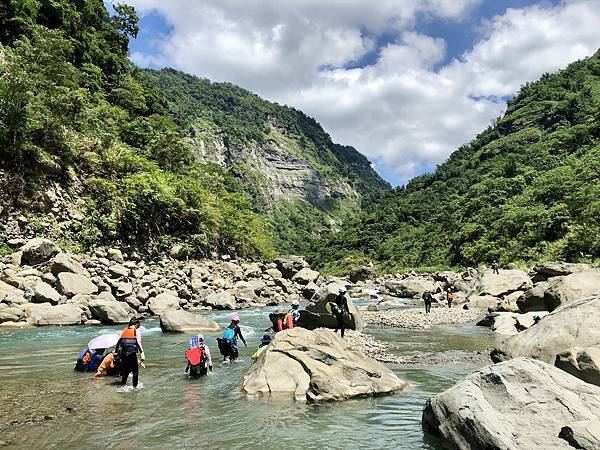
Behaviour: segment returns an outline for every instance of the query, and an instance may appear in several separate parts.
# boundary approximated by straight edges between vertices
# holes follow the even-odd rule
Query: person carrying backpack
[[[239,356],[237,342],[238,336],[244,344],[244,346],[248,346],[243,336],[239,325],[240,319],[239,315],[236,313],[231,316],[231,322],[228,327],[224,331],[223,338],[218,338],[220,351],[223,356],[223,360],[224,362],[228,356],[231,362]]]
[[[129,374],[132,373],[133,379],[133,388],[137,387],[138,383],[138,376],[139,370],[137,354],[140,353],[142,367],[144,367],[145,356],[141,340],[140,319],[136,317],[132,317],[129,322],[128,327],[123,330],[120,338],[116,346],[115,351],[119,354],[122,370],[122,374],[121,387],[126,384]]]
[[[432,295],[429,291],[425,291],[422,296],[423,299],[425,304],[425,311],[426,313],[430,313],[433,300],[433,296]]]
[[[190,338],[190,348],[185,353],[187,364],[185,371],[191,377],[202,376],[213,370],[212,360],[210,350],[204,343],[204,338],[202,334],[199,334]]]

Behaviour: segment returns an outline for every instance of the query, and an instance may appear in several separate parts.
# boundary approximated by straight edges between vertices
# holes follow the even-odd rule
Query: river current
[[[241,310],[242,330],[248,342],[248,348],[240,347],[240,361],[222,364],[214,336],[207,335],[206,340],[212,351],[215,370],[206,377],[189,380],[184,372],[185,364],[186,335],[162,334],[157,321],[145,321],[143,338],[147,361],[147,369],[140,369],[141,389],[119,388],[114,378],[94,380],[91,374],[74,372],[73,367],[79,352],[91,338],[103,333],[119,331],[122,327],[55,327],[0,331],[0,444],[10,448],[53,448],[57,449],[104,448],[128,449],[149,448],[212,448],[216,449],[291,448],[315,449],[362,448],[438,449],[442,446],[437,439],[422,432],[421,413],[427,398],[444,390],[484,364],[483,359],[463,360],[460,354],[489,348],[495,339],[488,329],[468,325],[441,327],[426,331],[410,331],[388,328],[367,329],[368,333],[394,344],[394,354],[410,356],[424,352],[444,352],[447,360],[431,365],[389,365],[395,372],[410,385],[409,389],[392,396],[313,405],[299,402],[250,399],[240,396],[239,385],[265,328],[269,326],[268,309]],[[206,315],[224,326],[228,323],[229,313],[211,312]]]

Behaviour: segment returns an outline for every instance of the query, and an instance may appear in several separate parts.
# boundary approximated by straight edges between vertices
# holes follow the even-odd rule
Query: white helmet
[[[197,334],[197,338],[199,342],[201,342],[205,339],[204,338],[203,334]]]
[[[300,304],[298,300],[294,300],[293,302],[292,300],[292,306],[299,306]]]

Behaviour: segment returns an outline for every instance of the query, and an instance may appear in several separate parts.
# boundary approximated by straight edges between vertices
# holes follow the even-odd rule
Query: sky
[[[208,79],[235,83],[269,100],[296,107],[320,122],[335,142],[353,146],[370,159],[378,172],[393,185],[402,185],[414,176],[431,171],[461,145],[467,143],[506,110],[506,102],[525,82],[537,80],[544,72],[553,72],[576,60],[592,55],[600,46],[600,0],[294,0],[126,0],[135,7],[140,17],[140,33],[130,46],[131,60],[143,67],[172,67]]]

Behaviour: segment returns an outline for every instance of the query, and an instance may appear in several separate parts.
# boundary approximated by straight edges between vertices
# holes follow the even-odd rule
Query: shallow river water
[[[264,330],[268,325],[267,310],[242,310],[242,330],[249,344],[248,348],[241,347],[241,359],[232,364],[221,364],[214,335],[205,337],[213,354],[216,369],[207,377],[191,380],[186,377],[183,353],[186,347],[185,336],[162,334],[157,322],[146,321],[143,339],[148,367],[140,370],[141,389],[119,389],[115,379],[94,380],[91,375],[74,372],[73,367],[78,353],[92,337],[105,332],[113,332],[123,327],[58,327],[0,331],[0,446],[19,448],[55,448],[59,449],[104,448],[130,449],[145,448],[300,448],[309,449],[338,448],[374,448],[437,449],[442,447],[435,438],[424,434],[421,428],[422,409],[428,397],[445,389],[485,363],[483,357],[469,362],[459,357],[463,351],[484,350],[492,345],[494,338],[488,329],[468,325],[442,327],[427,331],[406,331],[395,329],[367,329],[378,338],[395,343],[394,353],[404,356],[425,352],[446,352],[448,362],[432,365],[390,365],[392,369],[411,385],[408,389],[393,396],[314,405],[290,401],[268,401],[240,397],[239,385]],[[222,324],[228,323],[229,314],[214,312],[206,315]]]

